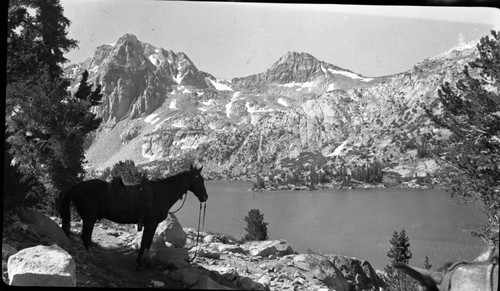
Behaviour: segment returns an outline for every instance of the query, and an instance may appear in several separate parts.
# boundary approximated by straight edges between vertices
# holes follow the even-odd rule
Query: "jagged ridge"
[[[383,162],[387,171],[395,171],[404,176],[425,176],[436,171],[434,163],[426,158],[418,157],[417,150],[423,133],[435,131],[421,108],[422,104],[431,105],[435,103],[436,89],[445,81],[455,81],[460,75],[464,64],[473,59],[477,53],[475,49],[456,50],[418,63],[412,70],[391,76],[369,78],[321,61],[306,53],[288,52],[263,73],[227,81],[198,70],[185,54],[158,49],[127,34],[114,45],[105,45],[98,48],[93,58],[78,66],[67,67],[68,74],[74,76],[84,68],[95,69],[92,76],[105,84],[105,104],[99,109],[108,120],[114,120],[113,127],[100,132],[87,154],[89,161],[97,167],[110,166],[122,159],[133,159],[138,164],[158,166],[157,161],[177,160],[188,155],[195,156],[207,165],[206,169],[216,172],[227,171],[223,175],[243,178],[258,173],[272,173],[274,168],[284,172],[303,169],[304,154],[314,153],[323,157],[315,160],[328,161],[328,165],[310,164],[314,167],[326,167],[332,169],[339,164],[351,165],[376,161]],[[302,161],[295,164],[289,162],[283,163],[284,159]],[[122,109],[120,115],[113,111],[114,106]],[[102,154],[107,149],[114,149],[106,154]]]

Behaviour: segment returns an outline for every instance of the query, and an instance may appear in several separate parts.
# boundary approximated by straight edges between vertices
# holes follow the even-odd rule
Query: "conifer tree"
[[[432,268],[432,264],[430,264],[430,260],[429,260],[428,256],[426,256],[424,262],[424,269],[430,270]]]
[[[269,223],[264,222],[264,215],[257,209],[252,209],[244,219],[247,224],[245,228],[247,233],[242,240],[268,240],[267,231],[267,224]]]
[[[481,39],[477,46],[480,56],[464,67],[462,78],[453,86],[446,81],[438,90],[440,109],[425,108],[427,113],[436,125],[451,132],[451,136],[448,141],[442,142],[435,140],[434,144],[438,147],[445,148],[444,161],[453,168],[447,178],[446,185],[453,198],[459,202],[466,203],[478,200],[482,202],[487,219],[487,224],[473,233],[490,244],[499,245],[500,189],[500,32],[492,31],[492,38],[486,36]],[[439,153],[435,152],[435,156],[439,157]]]
[[[76,41],[66,37],[69,20],[64,17],[62,8],[57,0],[14,0],[9,3],[8,16],[7,49],[6,127],[6,140],[9,150],[4,157],[24,176],[16,183],[23,183],[27,180],[34,179],[43,186],[44,190],[37,193],[40,197],[39,204],[46,207],[48,211],[55,210],[55,198],[58,193],[64,191],[82,179],[84,158],[83,151],[83,143],[85,136],[99,126],[100,120],[89,111],[92,103],[90,98],[80,99],[72,97],[67,90],[70,82],[63,77],[62,63],[66,62],[63,54],[76,46]],[[95,98],[99,98],[99,92],[93,91]]]
[[[415,282],[403,272],[399,270],[392,267],[392,263],[397,263],[408,264],[412,256],[412,254],[409,248],[410,246],[409,239],[406,234],[406,232],[403,228],[400,232],[394,231],[393,235],[390,241],[391,245],[387,255],[390,259],[391,264],[385,267],[385,271],[387,275],[388,282],[386,282],[390,290],[415,290]]]

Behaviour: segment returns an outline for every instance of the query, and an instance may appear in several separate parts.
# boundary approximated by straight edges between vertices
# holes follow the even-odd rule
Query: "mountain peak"
[[[127,42],[138,43],[139,41],[135,35],[128,33],[127,33],[118,39],[117,44],[122,44]]]
[[[306,60],[310,62],[315,62],[320,61],[313,56],[307,53],[301,52],[289,51],[279,59],[277,63],[294,62],[298,62]]]

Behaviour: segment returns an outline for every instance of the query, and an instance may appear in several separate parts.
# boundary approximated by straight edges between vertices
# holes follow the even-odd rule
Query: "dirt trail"
[[[93,236],[94,248],[94,255],[85,252],[79,233],[73,233],[70,239],[73,245],[73,257],[76,263],[76,267],[77,287],[128,287],[137,288],[156,287],[181,289],[186,288],[180,282],[172,281],[169,277],[170,272],[164,266],[158,265],[154,265],[150,268],[137,270],[137,250],[125,241],[120,239],[122,236],[118,237],[108,234],[96,226],[93,231],[98,233]]]

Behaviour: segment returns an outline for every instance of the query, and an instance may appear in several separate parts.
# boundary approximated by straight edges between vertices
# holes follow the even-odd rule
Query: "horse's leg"
[[[82,240],[86,250],[91,252],[93,255],[92,243],[91,239],[94,226],[95,223],[97,219],[93,217],[85,217],[87,218],[82,218],[83,222],[82,232],[81,237]]]
[[[144,265],[149,266],[151,265],[151,260],[149,256],[149,252],[158,223],[154,222],[147,222],[144,226],[143,235],[141,241],[141,245],[138,257],[137,258],[137,262],[138,264],[137,269]]]

